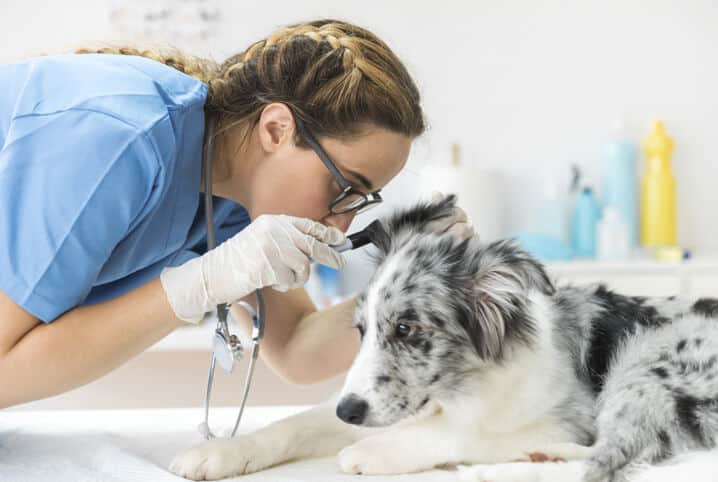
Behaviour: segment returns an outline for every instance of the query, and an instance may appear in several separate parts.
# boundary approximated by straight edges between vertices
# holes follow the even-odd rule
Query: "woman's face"
[[[294,141],[295,128],[291,112],[283,104],[271,104],[264,111],[247,144],[247,149],[238,150],[233,159],[237,166],[233,176],[237,180],[233,185],[236,195],[231,197],[242,203],[248,210],[252,219],[263,214],[283,214],[309,218],[346,231],[356,213],[332,214],[328,207],[341,191],[335,179],[316,153],[310,147],[298,147]],[[366,193],[382,188],[401,171],[407,160],[412,138],[379,127],[367,126],[358,137],[348,140],[319,138],[318,142],[345,178],[354,188]]]

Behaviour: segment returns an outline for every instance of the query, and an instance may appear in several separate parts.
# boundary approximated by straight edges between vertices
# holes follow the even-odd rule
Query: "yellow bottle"
[[[673,148],[672,139],[667,135],[663,122],[658,120],[654,122],[652,133],[644,140],[643,147],[646,157],[647,170],[641,181],[641,214],[640,218],[641,242],[646,246],[668,246],[676,245],[676,183],[671,171],[670,159]]]

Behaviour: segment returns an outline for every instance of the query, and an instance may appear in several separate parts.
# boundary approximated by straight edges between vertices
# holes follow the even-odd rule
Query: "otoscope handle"
[[[342,252],[359,248],[372,242],[371,236],[378,228],[380,226],[379,221],[375,220],[362,230],[347,236],[347,240],[341,244],[332,246],[336,251]]]

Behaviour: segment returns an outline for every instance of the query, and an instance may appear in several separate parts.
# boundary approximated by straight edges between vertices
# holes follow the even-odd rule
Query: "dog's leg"
[[[462,428],[450,423],[438,411],[423,418],[391,427],[380,433],[367,436],[340,451],[338,458],[340,469],[347,473],[359,474],[403,474],[427,470],[441,465],[454,464],[473,459],[471,454],[489,450],[491,443],[484,443]]]
[[[309,410],[276,422],[254,432],[229,439],[223,438],[212,439],[198,445],[175,457],[170,466],[170,471],[183,477],[195,480],[214,480],[242,474],[252,473],[272,466],[296,459],[334,455],[342,448],[361,438],[366,431],[362,431],[341,421],[335,414],[336,400],[334,398]]]
[[[371,475],[382,474],[401,474],[415,472],[432,468],[436,466],[453,460],[452,452],[456,451],[455,442],[455,435],[449,433],[439,424],[434,421],[428,420],[422,423],[388,430],[384,433],[367,437],[341,450],[338,455],[340,468],[347,473]]]
[[[345,448],[339,454],[339,463],[342,470],[348,473],[375,474],[395,474],[416,472],[444,465],[474,463],[504,463],[523,459],[530,460],[549,460],[554,459],[571,460],[584,459],[589,456],[589,448],[570,442],[562,443],[548,442],[541,428],[517,433],[484,433],[468,429],[466,425],[459,426],[443,415],[440,407],[427,416],[403,425],[394,426],[381,433],[368,436]]]

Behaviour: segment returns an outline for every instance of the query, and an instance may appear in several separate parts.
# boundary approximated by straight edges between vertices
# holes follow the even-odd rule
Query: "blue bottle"
[[[626,226],[628,234],[629,249],[635,248],[638,244],[639,236],[638,194],[637,149],[636,144],[630,141],[620,123],[615,126],[613,140],[603,146],[603,182],[602,187],[603,207],[611,207],[615,209]]]
[[[596,255],[596,234],[597,224],[600,217],[600,209],[592,188],[587,186],[580,191],[577,197],[572,222],[572,245],[575,257],[594,258]]]

